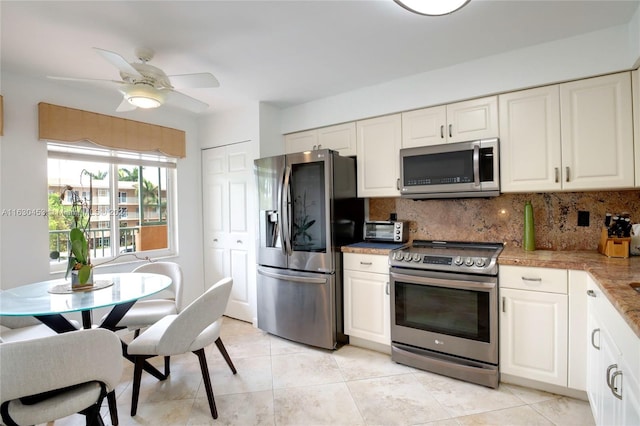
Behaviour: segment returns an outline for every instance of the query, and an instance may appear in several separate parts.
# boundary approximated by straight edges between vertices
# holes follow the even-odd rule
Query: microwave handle
[[[474,144],[473,154],[473,158],[474,180],[474,185],[476,186],[480,186],[480,148],[478,144]]]

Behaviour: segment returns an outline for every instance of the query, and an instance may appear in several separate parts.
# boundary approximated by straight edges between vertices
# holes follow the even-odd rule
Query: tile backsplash
[[[397,213],[398,220],[410,220],[410,239],[503,242],[511,246],[522,247],[525,201],[530,200],[533,206],[536,248],[550,250],[596,250],[606,213],[616,213],[629,212],[633,223],[640,223],[640,190],[598,192],[503,194],[491,199],[480,198],[433,200],[414,200],[398,198],[369,198],[369,220],[387,220],[392,212]],[[578,211],[589,212],[589,226],[578,226]]]

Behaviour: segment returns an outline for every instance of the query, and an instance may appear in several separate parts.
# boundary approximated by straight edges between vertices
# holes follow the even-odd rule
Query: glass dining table
[[[35,317],[58,333],[77,330],[74,326],[63,314],[81,312],[83,328],[92,328],[92,311],[99,308],[111,307],[110,311],[98,327],[116,330],[118,322],[138,299],[158,293],[171,285],[171,278],[162,274],[142,273],[128,273],[95,274],[93,286],[81,289],[71,289],[68,279],[58,279],[38,282],[0,291],[0,316],[31,316]]]

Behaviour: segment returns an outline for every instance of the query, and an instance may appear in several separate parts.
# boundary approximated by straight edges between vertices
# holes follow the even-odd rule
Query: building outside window
[[[71,202],[60,199],[60,194],[70,187],[91,204],[91,214],[89,242],[92,260],[98,265],[123,254],[144,253],[148,255],[166,256],[175,253],[174,225],[175,221],[174,191],[176,175],[175,160],[157,155],[148,156],[89,147],[73,147],[49,143],[48,148],[49,248],[52,272],[66,268],[66,259],[68,252],[68,233],[72,226],[72,218],[68,213]]]

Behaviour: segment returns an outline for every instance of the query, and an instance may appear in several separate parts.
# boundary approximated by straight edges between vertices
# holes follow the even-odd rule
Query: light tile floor
[[[323,350],[294,343],[265,333],[241,321],[225,318],[221,337],[239,373],[233,376],[214,344],[206,349],[219,417],[213,421],[209,411],[197,359],[192,353],[172,358],[170,378],[161,382],[143,372],[138,415],[130,417],[132,365],[126,360],[122,381],[117,390],[119,417],[121,425],[359,425],[590,425],[594,422],[587,402],[516,386],[503,384],[495,390],[422,371],[394,363],[388,355],[348,345],[334,351]],[[55,422],[56,426],[82,425],[84,417],[77,415]],[[106,424],[110,424],[107,410],[103,409]]]

